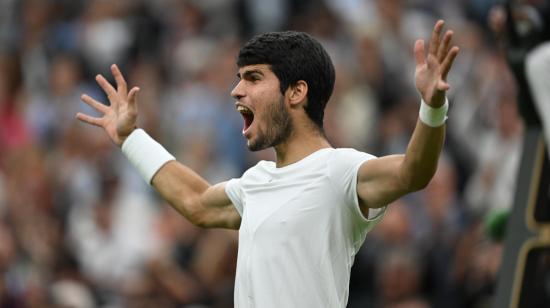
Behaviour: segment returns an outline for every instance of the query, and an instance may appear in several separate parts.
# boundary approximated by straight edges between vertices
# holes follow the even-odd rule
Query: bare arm
[[[367,161],[359,168],[357,190],[362,209],[382,207],[410,192],[422,189],[428,184],[435,173],[439,156],[444,143],[445,125],[437,127],[431,127],[418,120],[405,154],[401,155],[391,155]],[[434,28],[430,42],[428,54],[425,58],[424,41],[418,40],[415,45],[416,70],[415,74],[416,86],[424,101],[432,107],[437,108],[442,106],[445,102],[445,93],[450,87],[446,80],[447,75],[458,52],[458,47],[450,47],[453,33],[448,30],[441,40],[441,33],[443,26],[443,21],[438,21]]]
[[[194,224],[203,227],[216,227],[232,229],[239,229],[241,218],[225,192],[225,186],[226,182],[211,186],[201,177],[189,168],[175,161],[171,161],[162,167],[157,174],[153,177],[152,184],[164,199],[170,203],[172,207]]]
[[[225,183],[212,186],[192,170],[175,161],[171,161],[162,166],[152,179],[151,183],[161,195],[165,199],[180,213],[196,225],[204,227],[220,227],[234,229],[239,229],[241,218],[225,192]],[[120,147],[131,133],[135,130],[138,112],[137,105],[137,93],[140,88],[134,87],[128,93],[126,82],[117,66],[113,65],[111,69],[117,84],[117,90],[100,74],[95,78],[107,95],[110,103],[109,107],[86,95],[82,95],[82,100],[102,114],[99,118],[80,113],[75,116],[83,122],[103,128],[110,138]]]

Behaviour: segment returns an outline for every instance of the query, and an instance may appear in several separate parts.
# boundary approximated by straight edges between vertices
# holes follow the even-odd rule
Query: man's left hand
[[[453,34],[451,30],[446,31],[442,38],[441,35],[444,24],[444,20],[439,20],[434,27],[428,49],[429,47],[427,58],[425,55],[425,45],[423,40],[417,40],[415,44],[414,51],[416,61],[415,80],[416,86],[424,101],[429,105],[435,108],[442,106],[445,102],[445,93],[450,87],[446,80],[449,71],[460,49],[456,46],[451,47],[451,42]]]

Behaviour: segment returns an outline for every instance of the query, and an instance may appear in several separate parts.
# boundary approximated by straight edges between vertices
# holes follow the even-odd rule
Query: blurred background
[[[101,130],[81,123],[74,119],[75,112],[95,113],[78,99],[83,92],[103,102],[108,101],[93,80],[98,72],[110,77],[109,65],[118,63],[131,86],[139,85],[139,124],[178,158],[214,184],[237,176],[261,159],[273,159],[273,151],[249,153],[241,133],[243,123],[228,92],[236,82],[235,60],[240,46],[255,33],[289,29],[305,31],[319,39],[330,53],[337,70],[336,88],[326,111],[325,130],[334,147],[351,147],[377,155],[405,152],[419,109],[419,94],[415,91],[413,46],[416,38],[428,39],[435,20],[443,18],[455,34],[455,44],[462,48],[449,77],[451,86],[447,141],[436,176],[425,190],[403,198],[390,207],[382,223],[370,233],[355,261],[350,288],[349,307],[488,307],[493,297],[502,253],[501,235],[488,236],[483,223],[489,212],[510,209],[514,195],[517,169],[521,152],[523,124],[516,107],[517,84],[507,64],[502,45],[487,21],[495,1],[487,0],[195,0],[89,0],[0,0],[0,307],[232,307],[238,232],[198,229],[177,214],[148,187]]]

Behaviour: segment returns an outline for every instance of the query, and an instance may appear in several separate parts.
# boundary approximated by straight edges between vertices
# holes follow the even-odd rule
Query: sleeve
[[[242,218],[243,214],[243,196],[241,183],[241,179],[239,178],[235,178],[226,182],[225,188],[225,192],[240,215]]]
[[[330,177],[334,187],[343,197],[345,205],[349,207],[352,212],[361,223],[366,223],[369,230],[380,221],[384,214],[387,206],[375,209],[369,209],[369,213],[368,217],[364,217],[360,209],[357,191],[357,181],[358,171],[361,165],[365,162],[376,157],[373,155],[351,149],[342,149],[335,152],[329,162],[329,167]]]

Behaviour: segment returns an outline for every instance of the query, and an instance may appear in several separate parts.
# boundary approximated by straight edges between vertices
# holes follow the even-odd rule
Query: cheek
[[[272,117],[272,113],[280,109],[279,108],[283,97],[279,91],[267,90],[263,90],[265,91],[258,92],[255,98],[255,107],[256,115],[259,115],[261,119],[267,119]]]
[[[279,100],[282,95],[278,83],[270,82],[264,82],[255,87],[255,91],[254,93],[256,97],[257,100],[261,102],[270,102],[274,101]]]
[[[286,117],[288,112],[287,112],[282,96],[277,97],[273,97],[270,101],[266,103],[265,107],[263,108],[262,117],[263,120],[271,125],[278,124],[282,118]]]
[[[266,89],[258,93],[257,97],[259,105],[264,109],[265,109],[275,102],[278,102],[281,98],[281,94],[277,89],[276,91],[272,89]]]

